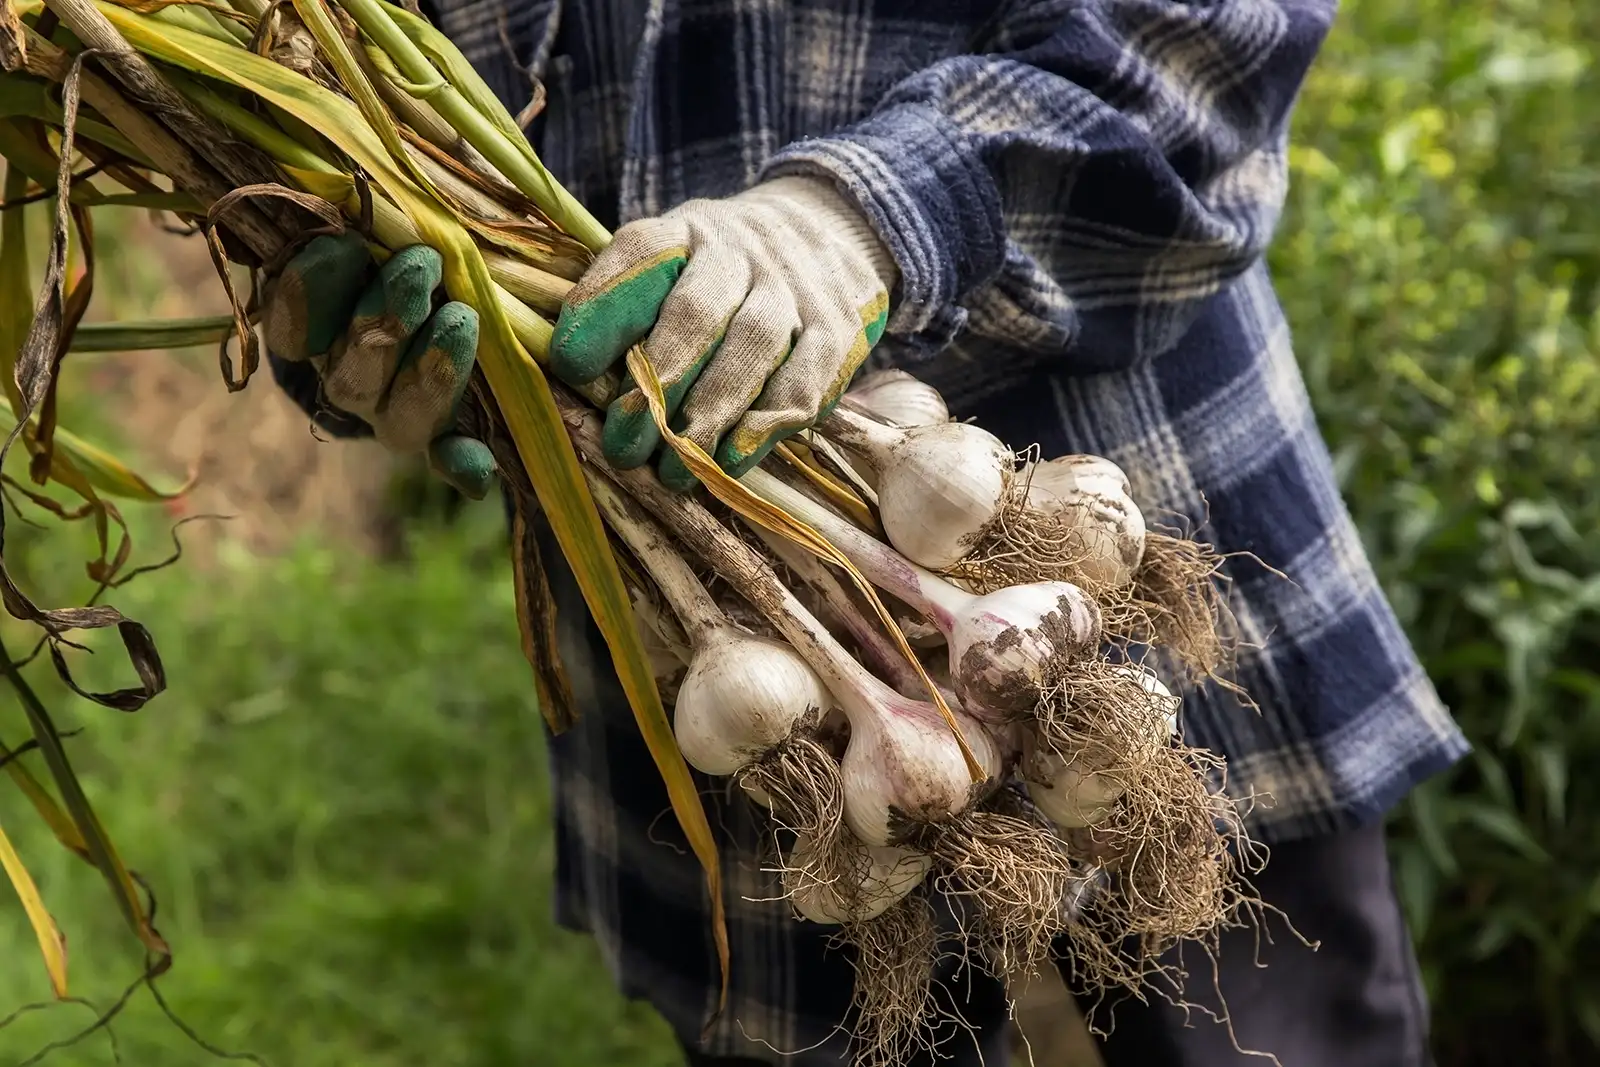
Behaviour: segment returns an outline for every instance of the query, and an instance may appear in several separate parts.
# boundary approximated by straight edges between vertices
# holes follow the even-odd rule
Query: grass
[[[498,510],[490,506],[451,530],[416,533],[406,562],[382,564],[308,540],[279,560],[225,549],[205,572],[187,564],[135,582],[112,599],[152,628],[164,653],[173,688],[138,715],[120,716],[68,698],[37,664],[32,672],[62,727],[85,728],[71,745],[87,787],[123,851],[161,897],[158,924],[176,951],[176,967],[160,984],[173,1009],[210,1042],[295,1067],[669,1064],[680,1062],[663,1022],[614,994],[589,942],[555,928],[549,915],[552,852],[542,735],[518,649]],[[75,992],[107,1006],[141,968],[94,872],[54,845],[16,789],[0,788],[0,813],[68,938]],[[112,1028],[123,1062],[174,1067],[213,1062],[140,991]],[[19,907],[0,908],[0,1013],[49,996],[45,977]],[[13,533],[9,557],[52,596],[63,597],[84,556],[56,531]],[[0,1028],[0,1065],[10,1066],[93,1020],[89,1008],[60,1004]],[[101,1032],[49,1057],[53,1065],[116,1063],[110,1035]],[[163,552],[162,525],[151,516],[138,529],[147,556]],[[20,713],[10,703],[0,714],[0,737],[21,740]],[[106,655],[86,677],[109,683],[113,658]],[[24,647],[21,629],[7,625],[11,645]]]

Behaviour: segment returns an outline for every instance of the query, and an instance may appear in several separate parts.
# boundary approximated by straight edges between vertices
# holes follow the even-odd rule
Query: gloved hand
[[[860,213],[825,180],[784,176],[724,200],[692,200],[659,217],[640,220],[623,227],[569,294],[554,332],[549,359],[552,372],[572,385],[594,381],[638,342],[660,378],[673,430],[696,442],[735,478],[756,464],[782,439],[812,424],[837,401],[882,334],[897,271],[887,251]],[[630,468],[646,463],[661,441],[641,393],[628,381],[606,414],[603,441],[605,456],[615,467]],[[670,449],[661,459],[660,476],[670,487],[686,491],[696,481]]]
[[[478,341],[478,313],[460,301],[434,304],[442,283],[443,260],[435,249],[417,244],[396,252],[379,269],[361,237],[349,231],[341,236],[318,236],[289,261],[265,291],[261,321],[268,349],[284,360],[310,360],[318,370],[328,403],[369,423],[380,443],[399,453],[426,452],[432,469],[466,495],[478,500],[488,492],[496,467],[485,443],[452,432],[458,407],[469,383]]]

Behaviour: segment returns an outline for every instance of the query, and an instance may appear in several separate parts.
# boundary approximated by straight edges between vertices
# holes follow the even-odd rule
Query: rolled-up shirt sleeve
[[[763,177],[803,172],[828,176],[860,207],[889,247],[901,271],[888,331],[914,348],[937,350],[964,328],[1074,371],[1121,369],[1172,349],[1203,303],[1258,260],[1270,239],[1287,191],[1286,134],[1294,99],[1333,19],[1337,0],[1025,0],[1004,6],[978,53],[943,60],[898,82],[865,118],[841,130],[789,144],[768,161]]]

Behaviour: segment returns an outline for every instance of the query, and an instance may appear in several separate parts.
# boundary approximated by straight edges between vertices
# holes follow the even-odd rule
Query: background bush
[[[1467,762],[1418,791],[1395,817],[1396,881],[1426,967],[1441,1065],[1600,1062],[1600,674],[1600,119],[1600,7],[1591,0],[1348,0],[1298,109],[1291,202],[1271,257],[1302,361],[1353,510],[1387,589],[1436,681],[1476,746]],[[161,984],[176,1009],[213,1041],[298,1067],[677,1063],[661,1021],[612,994],[592,946],[550,925],[546,782],[517,652],[496,508],[445,531],[420,531],[403,561],[381,564],[315,543],[272,561],[226,552],[206,569],[186,565],[128,587],[116,600],[162,637],[175,688],[137,717],[120,717],[50,696],[65,725],[92,727],[75,742],[82,773],[128,855],[163,892],[161,925],[179,950],[179,966]],[[0,813],[70,938],[77,991],[108,1004],[139,967],[96,879],[36,828],[15,791],[0,785]],[[67,602],[80,588],[84,544],[14,526],[7,547],[45,603]],[[213,1061],[140,997],[114,1030],[125,1062],[179,1067]],[[21,912],[0,896],[0,1015],[48,992]],[[0,1065],[75,1033],[92,1015],[71,1006],[25,1015],[0,1032]],[[101,1033],[49,1061],[94,1066],[114,1062],[111,1038]],[[164,282],[138,255],[123,257],[121,277],[146,294]],[[148,551],[161,552],[162,516],[135,523]],[[0,713],[0,738],[21,735],[14,708]]]
[[[1463,766],[1417,792],[1398,817],[1394,845],[1398,885],[1420,948],[1433,1000],[1441,1064],[1592,1063],[1600,1059],[1600,714],[1600,303],[1600,80],[1592,50],[1600,38],[1600,6],[1589,0],[1349,0],[1299,107],[1290,210],[1272,257],[1301,358],[1350,501],[1382,579],[1433,677],[1476,747]]]

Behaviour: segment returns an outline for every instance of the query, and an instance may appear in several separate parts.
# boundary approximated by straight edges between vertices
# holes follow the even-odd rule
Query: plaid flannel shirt
[[[441,0],[431,13],[514,112],[528,102],[535,77],[548,87],[548,106],[530,132],[557,177],[610,225],[661,212],[691,197],[723,197],[776,174],[803,173],[831,179],[869,218],[900,266],[889,331],[874,360],[908,367],[942,389],[953,408],[1017,446],[1037,442],[1046,455],[1097,452],[1123,466],[1145,511],[1170,515],[1224,552],[1252,553],[1293,580],[1241,563],[1232,564],[1234,606],[1248,642],[1236,675],[1261,708],[1251,712],[1214,686],[1185,697],[1184,736],[1227,756],[1229,789],[1260,796],[1249,823],[1269,843],[1375,821],[1416,783],[1460,758],[1467,746],[1434,692],[1376,581],[1336,486],[1262,256],[1284,203],[1286,130],[1292,103],[1333,17],[1333,0]],[[558,908],[562,922],[593,934],[624,993],[652,1000],[684,1039],[694,1041],[717,996],[703,878],[683,842],[593,628],[570,624],[562,643],[586,718],[551,745],[558,837]],[[827,930],[792,920],[753,858],[760,825],[749,804],[705,783],[724,842],[733,969],[730,1006],[705,1037],[708,1051],[752,1055],[813,1046],[841,1020],[848,996],[849,964],[825,946]],[[585,617],[570,581],[558,583],[567,620]]]

